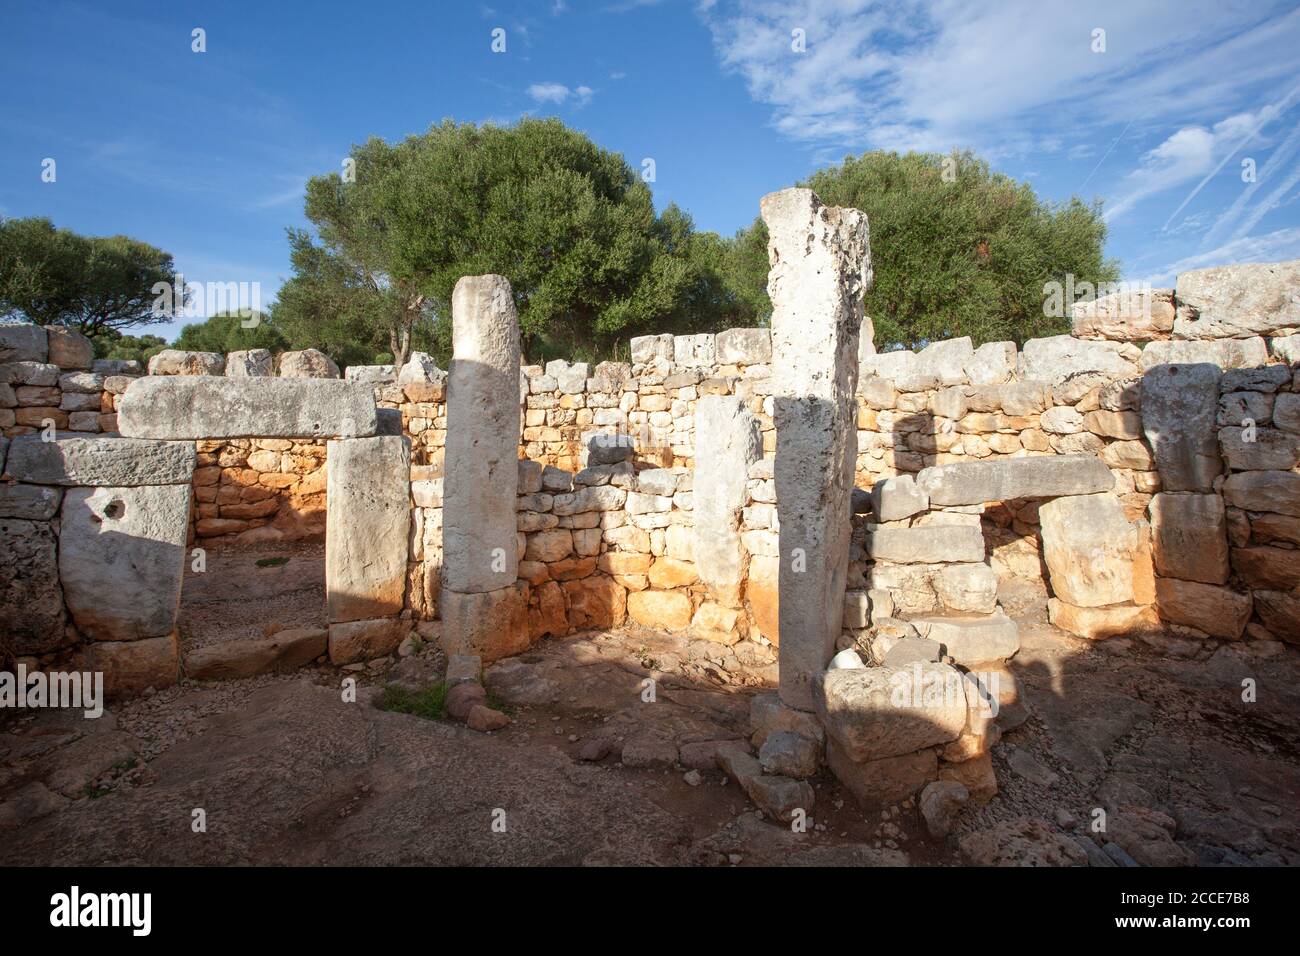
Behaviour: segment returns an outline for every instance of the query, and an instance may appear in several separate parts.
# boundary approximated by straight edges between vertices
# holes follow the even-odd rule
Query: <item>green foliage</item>
[[[167,347],[167,343],[162,337],[154,335],[129,336],[112,329],[104,329],[91,335],[95,357],[106,359],[136,360],[146,367],[150,358]]]
[[[431,684],[415,692],[402,685],[389,683],[385,686],[375,706],[382,710],[410,714],[426,719],[437,719],[443,716],[448,687],[445,683]]]
[[[1040,201],[1030,186],[991,172],[986,162],[968,152],[943,155],[875,151],[846,159],[842,164],[819,171],[802,184],[813,189],[826,204],[859,208],[868,214],[875,288],[865,296],[865,310],[875,323],[877,348],[899,343],[911,349],[928,341],[968,335],[978,344],[1001,340],[1017,341],[1068,331],[1068,319],[1045,317],[1043,284],[1073,275],[1076,282],[1114,282],[1120,277],[1117,263],[1102,256],[1106,230],[1099,203],[1089,205],[1076,198],[1057,205]],[[747,301],[757,301],[766,278],[766,228],[759,220],[739,239],[747,266],[732,277],[744,290]],[[945,168],[956,172],[945,180]]]
[[[256,312],[244,316],[227,312],[211,316],[202,322],[184,325],[172,347],[185,350],[227,353],[240,350],[266,349],[276,353],[286,350],[289,346],[284,336],[264,313]]]
[[[167,321],[168,316],[154,312],[154,284],[174,280],[174,263],[169,253],[125,236],[85,237],[67,229],[56,229],[50,219],[34,218],[0,220],[0,315],[20,314],[39,324],[69,325],[88,335]]]

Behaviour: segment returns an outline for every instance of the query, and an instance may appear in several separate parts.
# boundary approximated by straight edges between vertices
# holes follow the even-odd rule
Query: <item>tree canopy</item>
[[[526,119],[511,127],[444,122],[392,146],[374,137],[351,151],[349,173],[315,177],[308,183],[306,213],[318,233],[290,232],[294,275],[282,290],[274,319],[296,345],[315,345],[338,357],[345,343],[359,340],[402,357],[413,337],[425,337],[444,354],[449,342],[448,306],[456,280],[465,275],[499,273],[510,279],[517,301],[525,354],[536,360],[551,352],[570,356],[607,354],[621,340],[641,330],[697,331],[723,326],[744,311],[721,276],[719,265],[729,258],[729,243],[710,233],[696,233],[689,216],[673,205],[656,215],[649,189],[621,156],[602,149],[556,119]]]
[[[0,314],[20,314],[41,325],[56,324],[71,326],[88,335],[165,322],[170,316],[154,311],[157,295],[153,290],[156,283],[174,281],[174,264],[171,255],[146,243],[125,236],[89,237],[54,226],[50,219],[35,217],[0,221]]]
[[[1114,282],[1119,276],[1118,264],[1102,255],[1106,231],[1099,204],[1087,204],[1076,198],[1057,205],[1040,200],[1029,185],[990,171],[987,163],[968,152],[945,155],[874,151],[846,158],[842,164],[818,171],[802,184],[813,189],[826,204],[855,207],[868,214],[875,287],[865,296],[865,311],[874,321],[877,348],[897,343],[910,348],[929,341],[968,335],[978,344],[989,341],[1025,339],[1068,331],[1068,319],[1044,315],[1044,284],[1074,275],[1074,282]],[[762,301],[770,314],[765,292],[767,231],[760,219],[738,241],[746,247],[750,268],[738,277],[750,300]]]

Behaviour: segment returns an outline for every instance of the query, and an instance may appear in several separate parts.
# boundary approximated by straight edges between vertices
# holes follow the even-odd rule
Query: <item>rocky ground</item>
[[[1037,601],[1017,608],[1023,647],[1011,666],[1025,688],[1029,718],[1005,734],[992,752],[1001,792],[982,808],[966,807],[948,839],[932,839],[915,804],[863,809],[826,773],[812,780],[816,799],[807,833],[765,820],[713,760],[717,742],[746,740],[750,699],[773,677],[772,661],[727,661],[725,649],[676,635],[633,629],[544,641],[529,653],[487,669],[488,701],[511,715],[507,729],[483,735],[459,723],[379,710],[373,704],[389,682],[416,688],[440,681],[446,666],[431,643],[403,657],[342,670],[319,664],[289,675],[181,685],[115,707],[97,722],[58,712],[7,712],[0,725],[0,864],[471,864],[938,865],[964,862],[1278,864],[1300,864],[1300,732],[1300,654],[1269,642],[1211,645],[1168,635],[1143,641],[1123,638],[1090,645],[1047,625]],[[1111,851],[1086,838],[1098,808],[1105,811]],[[340,688],[349,676],[360,684],[356,702],[346,702]],[[1256,703],[1241,701],[1245,679],[1255,681]],[[204,810],[206,832],[197,832],[195,810]]]

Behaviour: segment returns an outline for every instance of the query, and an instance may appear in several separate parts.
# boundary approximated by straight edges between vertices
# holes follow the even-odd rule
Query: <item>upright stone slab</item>
[[[330,624],[395,616],[403,610],[410,514],[409,494],[410,456],[408,440],[396,435],[328,442],[327,455],[326,589]]]
[[[51,522],[0,517],[0,634],[16,656],[40,654],[56,650],[66,644],[64,605],[59,585],[56,535]]]
[[[520,350],[517,314],[510,283],[500,275],[463,277],[456,285],[452,299],[453,355],[448,381],[443,518],[443,588],[463,594],[482,593],[513,586],[517,577],[516,500],[518,474],[519,414],[518,385]]]
[[[1217,436],[1217,415],[1221,370],[1217,365],[1203,364],[1165,364],[1153,366],[1143,374],[1141,388],[1142,429],[1152,448],[1163,492],[1210,492],[1222,468]]]
[[[1077,607],[1095,607],[1131,601],[1134,596],[1133,567],[1138,541],[1137,528],[1127,519],[1122,503],[1112,493],[1059,497],[1039,508],[1043,556],[1049,571],[1051,586],[1057,597]]]
[[[740,516],[745,504],[749,465],[762,456],[761,433],[757,419],[745,406],[743,399],[733,396],[707,395],[698,400],[695,412],[695,460],[693,506],[693,553],[699,575],[716,601],[730,607],[740,607],[740,592],[745,573],[746,554],[740,538]]]
[[[71,488],[64,494],[59,539],[59,572],[68,609],[80,634],[94,641],[135,641],[169,637],[175,631],[182,583],[191,494],[188,484],[158,486]]]
[[[810,189],[788,189],[763,197],[761,213],[770,233],[768,291],[772,301],[772,372],[777,447],[774,472],[780,526],[779,543],[780,695],[787,706],[813,710],[813,684],[833,654],[840,631],[850,540],[849,497],[853,484],[856,444],[854,394],[857,382],[859,337],[864,315],[862,297],[872,282],[867,217],[858,210],[825,206]]]

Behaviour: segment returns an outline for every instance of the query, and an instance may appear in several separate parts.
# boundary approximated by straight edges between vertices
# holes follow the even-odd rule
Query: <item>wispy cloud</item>
[[[1264,262],[1274,262],[1300,258],[1300,227],[1289,227],[1256,237],[1242,237],[1163,266],[1156,272],[1135,281],[1145,281],[1157,286],[1172,286],[1178,274],[1190,270],[1235,263]]]
[[[543,82],[530,85],[527,91],[529,96],[538,103],[550,103],[558,105],[562,105],[571,101],[580,107],[588,104],[594,95],[594,90],[586,85],[580,85],[572,89],[564,84],[553,82]]]

